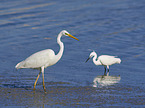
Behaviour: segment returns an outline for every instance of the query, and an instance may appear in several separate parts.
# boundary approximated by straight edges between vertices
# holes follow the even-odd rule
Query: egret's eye
[[[65,33],[65,35],[68,35],[68,33]]]

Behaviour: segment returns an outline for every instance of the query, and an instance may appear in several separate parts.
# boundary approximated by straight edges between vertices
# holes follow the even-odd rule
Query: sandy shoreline
[[[130,96],[130,97],[125,94],[129,94],[135,90],[131,88],[123,88],[127,92],[122,94],[118,94],[118,91],[123,89],[122,88],[108,88],[107,87],[105,91],[104,88],[95,88],[87,86],[88,87],[73,87],[57,86],[53,86],[51,87],[47,87],[47,93],[44,93],[43,89],[41,87],[40,89],[38,88],[34,91],[33,92],[33,88],[26,88],[28,89],[22,88],[4,88],[0,87],[0,95],[1,99],[0,103],[1,107],[46,107],[65,107],[63,106],[72,107],[95,107],[99,106],[102,107],[106,107],[106,105],[109,107],[117,106],[119,107],[123,105],[119,103],[123,103],[129,105],[128,107],[135,106],[144,106],[145,104],[145,99],[143,95],[138,95]]]
[[[0,91],[0,97],[2,97],[0,103],[3,107],[6,106],[17,106],[32,107],[55,106],[62,106],[75,105],[79,105],[83,106],[85,105],[78,103],[80,102],[80,98],[77,97],[80,96],[76,94],[79,94],[83,96],[83,95],[87,95],[91,93],[92,89],[87,87],[79,88],[81,87],[76,88],[72,87],[51,87],[48,89],[47,87],[47,93],[45,93],[44,94],[43,89],[37,89],[34,92],[32,88],[27,89],[23,88],[2,88],[1,86]],[[80,90],[84,92],[80,93],[79,92]],[[87,91],[84,91],[85,90]]]

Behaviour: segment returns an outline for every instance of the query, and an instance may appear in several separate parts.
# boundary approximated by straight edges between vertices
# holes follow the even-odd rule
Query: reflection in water
[[[94,81],[93,87],[104,86],[112,85],[118,83],[120,83],[118,82],[122,79],[121,78],[120,76],[108,76],[103,75],[95,77],[93,83]]]

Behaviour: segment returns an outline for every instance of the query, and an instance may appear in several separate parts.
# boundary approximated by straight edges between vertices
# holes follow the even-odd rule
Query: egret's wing
[[[47,63],[49,66],[50,61],[52,60],[55,55],[54,51],[50,49],[45,49],[47,50],[43,50],[35,53],[30,56],[24,60],[25,61],[20,62],[20,66],[22,66],[19,68],[38,68],[46,65]]]
[[[100,56],[98,57],[100,58],[98,58],[103,65],[111,65],[116,63],[121,62],[120,58],[115,58],[116,56],[102,55]]]

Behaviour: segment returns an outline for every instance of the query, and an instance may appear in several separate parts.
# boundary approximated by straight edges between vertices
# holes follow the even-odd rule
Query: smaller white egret
[[[95,51],[91,52],[89,57],[86,61],[86,62],[91,58],[93,57],[93,61],[95,65],[103,65],[105,69],[104,75],[107,75],[108,77],[109,73],[109,66],[114,64],[118,64],[116,63],[120,64],[121,63],[121,59],[120,58],[116,58],[116,56],[104,55],[102,55],[97,58],[97,55]],[[106,73],[106,66],[108,70],[107,74]],[[97,60],[96,61],[96,59],[97,59]]]
[[[34,84],[34,89],[35,91],[35,87],[41,73],[42,73],[43,83],[43,88],[46,93],[46,91],[44,81],[44,69],[47,68],[47,67],[55,64],[59,61],[63,54],[64,49],[64,45],[62,41],[61,43],[61,37],[64,36],[68,36],[77,40],[79,40],[73,36],[66,31],[67,30],[63,30],[58,34],[57,41],[58,45],[59,43],[60,49],[57,55],[55,55],[54,51],[50,49],[46,49],[35,53],[30,56],[24,60],[18,63],[15,67],[16,69],[25,68],[33,68],[40,69],[40,71],[38,75]]]

